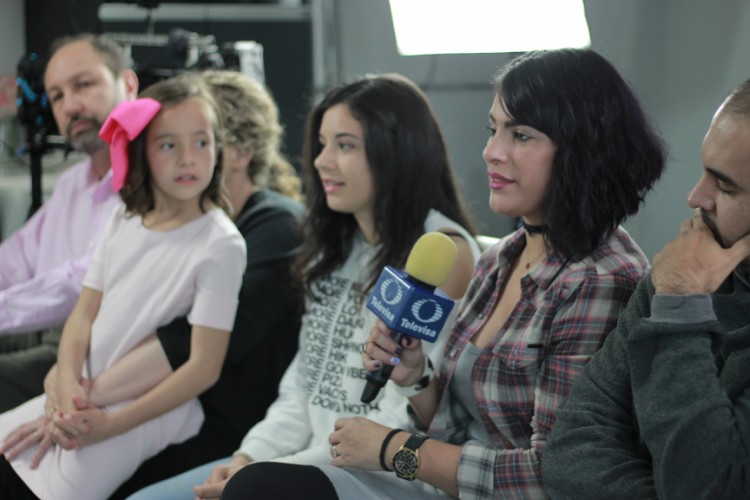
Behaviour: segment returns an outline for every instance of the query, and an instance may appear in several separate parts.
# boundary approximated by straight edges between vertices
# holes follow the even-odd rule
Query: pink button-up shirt
[[[81,291],[82,285],[91,257],[107,220],[115,207],[121,203],[120,197],[111,189],[111,171],[99,181],[92,171],[90,162],[86,160],[73,166],[60,177],[50,198],[23,227],[0,244],[0,334],[29,331],[62,325],[71,311]]]

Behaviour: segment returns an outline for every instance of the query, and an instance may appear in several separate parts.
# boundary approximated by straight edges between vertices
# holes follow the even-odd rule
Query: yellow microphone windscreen
[[[429,232],[424,234],[417,240],[408,257],[405,268],[406,273],[420,281],[435,287],[441,287],[447,280],[455,263],[457,255],[457,249],[455,244],[445,233],[435,232]]]

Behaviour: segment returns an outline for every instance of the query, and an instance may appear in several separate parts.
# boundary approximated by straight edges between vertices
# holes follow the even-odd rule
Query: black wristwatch
[[[412,434],[405,443],[395,454],[393,458],[393,465],[396,475],[400,478],[411,481],[415,479],[420,465],[419,454],[418,449],[428,437],[424,435]]]

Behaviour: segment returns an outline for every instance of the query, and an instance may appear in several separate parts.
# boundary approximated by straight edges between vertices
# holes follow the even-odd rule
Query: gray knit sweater
[[[750,290],[734,273],[714,295],[656,296],[649,276],[642,280],[619,320],[617,329],[610,334],[602,349],[593,357],[565,403],[560,407],[542,459],[544,484],[553,498],[639,499],[750,498],[750,294]]]

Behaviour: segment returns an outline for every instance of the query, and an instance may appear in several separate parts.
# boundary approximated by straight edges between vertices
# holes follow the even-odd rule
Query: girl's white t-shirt
[[[199,218],[171,231],[158,232],[145,229],[140,216],[128,216],[122,207],[114,212],[108,223],[83,285],[102,292],[102,301],[92,329],[84,376],[95,377],[103,372],[162,325],[186,313],[190,323],[225,330],[232,330],[240,284],[246,261],[244,240],[231,220],[219,209],[211,210]],[[136,470],[141,463],[170,444],[184,441],[197,433],[203,421],[203,412],[196,397],[179,407],[117,436],[79,450],[66,451],[56,446],[47,452],[36,471],[29,468],[34,449],[29,450],[11,462],[16,472],[36,495],[43,499],[99,499],[107,497]],[[5,436],[19,425],[44,415],[45,396],[41,395],[18,407],[0,415],[0,436]],[[112,411],[132,403],[126,400],[104,410]]]

